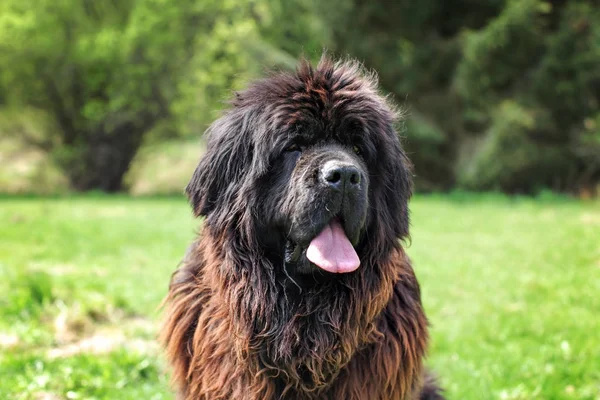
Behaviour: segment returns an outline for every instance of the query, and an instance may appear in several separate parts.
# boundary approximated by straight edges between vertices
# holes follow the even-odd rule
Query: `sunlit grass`
[[[428,364],[440,376],[450,399],[600,399],[600,203],[553,198],[540,201],[490,196],[449,196],[417,197],[412,203],[412,243],[408,250],[422,285],[423,298],[431,323],[432,342]],[[183,198],[141,198],[91,196],[68,198],[0,198],[0,398],[33,399],[172,399],[155,337],[160,305],[171,274],[194,235],[197,224]]]
[[[413,201],[413,243],[410,251],[423,287],[423,298],[432,323],[432,345],[429,362],[439,374],[453,399],[600,399],[600,245],[600,207],[598,203],[581,203],[557,200],[538,203],[531,200],[509,200],[503,199],[454,201],[441,197]]]

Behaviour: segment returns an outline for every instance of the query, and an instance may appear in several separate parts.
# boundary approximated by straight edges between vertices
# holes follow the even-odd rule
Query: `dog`
[[[161,339],[172,369],[172,378],[180,400],[246,399],[250,400],[283,399],[443,400],[442,392],[422,366],[428,340],[427,320],[421,302],[419,285],[402,245],[409,234],[408,202],[412,192],[412,168],[394,127],[397,113],[388,100],[378,93],[376,76],[354,61],[335,61],[325,55],[316,67],[303,60],[294,73],[275,73],[236,94],[228,110],[207,129],[207,149],[186,189],[194,214],[205,218],[203,228],[171,279]]]

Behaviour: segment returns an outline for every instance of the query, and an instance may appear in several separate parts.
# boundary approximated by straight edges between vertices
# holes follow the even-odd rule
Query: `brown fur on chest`
[[[239,269],[226,265],[236,261],[224,254],[217,240],[206,234],[194,247],[173,277],[167,301],[167,316],[161,336],[173,368],[173,381],[180,391],[180,399],[252,399],[414,399],[420,389],[422,377],[422,362],[427,340],[427,323],[422,309],[418,284],[407,258],[401,250],[394,251],[387,261],[377,266],[381,272],[380,279],[372,282],[360,282],[347,292],[342,291],[327,304],[306,303],[287,310],[285,294],[272,277],[265,275],[265,265],[255,266],[238,275],[230,273]]]

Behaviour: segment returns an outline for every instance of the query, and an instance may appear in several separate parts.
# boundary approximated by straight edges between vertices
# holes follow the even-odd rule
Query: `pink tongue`
[[[324,270],[333,273],[345,273],[354,271],[359,267],[360,263],[358,255],[350,242],[346,236],[342,227],[337,221],[331,221],[310,243],[305,256],[313,263]]]

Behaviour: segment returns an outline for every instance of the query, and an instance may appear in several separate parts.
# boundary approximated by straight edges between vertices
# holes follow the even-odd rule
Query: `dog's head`
[[[210,127],[207,133],[207,150],[186,190],[196,214],[205,216],[207,228],[220,237],[235,237],[281,265],[292,278],[302,280],[309,276],[316,279],[335,278],[337,273],[352,273],[371,260],[381,260],[408,232],[409,224],[407,204],[411,193],[411,170],[394,127],[394,111],[377,91],[375,76],[366,73],[354,62],[336,63],[324,58],[315,69],[303,61],[295,74],[278,74],[253,84],[247,90],[237,94],[230,109]]]

